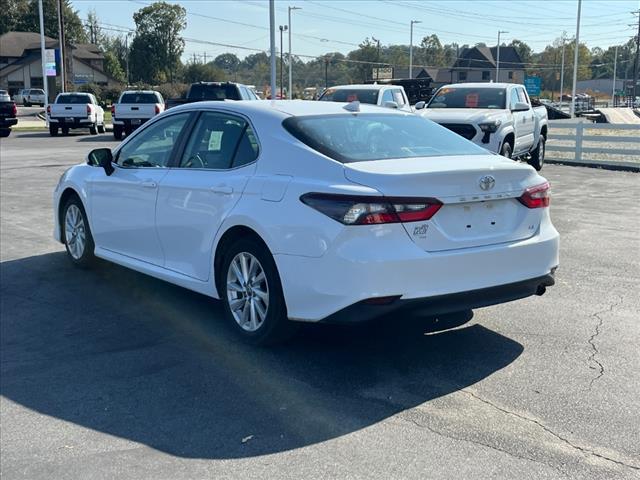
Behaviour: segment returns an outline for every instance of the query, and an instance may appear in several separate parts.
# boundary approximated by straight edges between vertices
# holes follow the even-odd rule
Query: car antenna
[[[350,112],[360,112],[360,102],[358,101],[353,101],[342,107],[346,110]]]

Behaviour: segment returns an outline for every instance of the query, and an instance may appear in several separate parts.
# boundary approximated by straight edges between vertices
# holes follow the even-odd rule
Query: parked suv
[[[40,89],[24,89],[16,97],[16,103],[22,103],[23,106],[30,106],[34,104],[38,104],[39,106],[44,107],[46,101],[45,96],[44,90]]]
[[[242,84],[231,82],[198,82],[191,85],[185,97],[186,98],[167,99],[166,104],[166,109],[176,106],[189,103],[201,101],[243,100],[260,100],[255,93],[252,88]]]
[[[363,103],[398,109],[408,111],[412,111],[406,94],[402,86],[392,85],[368,84],[352,85],[344,85],[331,87],[325,90],[317,100],[322,101],[345,102],[357,101]]]

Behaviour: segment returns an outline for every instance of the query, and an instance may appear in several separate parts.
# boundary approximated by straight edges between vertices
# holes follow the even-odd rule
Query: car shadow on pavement
[[[241,458],[286,451],[333,439],[372,425],[398,413],[473,384],[510,364],[522,353],[522,345],[475,323],[440,332],[429,319],[388,317],[382,322],[360,327],[314,326],[303,328],[289,344],[269,349],[250,347],[238,341],[223,319],[219,302],[117,266],[101,262],[93,269],[82,270],[73,267],[62,252],[0,263],[1,323],[1,353],[0,388],[3,396],[34,411],[88,428],[143,444],[172,455],[189,458]]]

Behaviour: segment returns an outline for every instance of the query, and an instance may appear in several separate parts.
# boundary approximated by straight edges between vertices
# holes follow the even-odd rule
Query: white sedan
[[[226,315],[241,335],[253,343],[271,343],[289,336],[296,321],[362,321],[394,310],[415,307],[429,314],[456,312],[541,294],[551,285],[558,262],[559,238],[549,216],[549,183],[532,168],[492,154],[431,121],[412,114],[366,105],[301,101],[245,102],[197,102],[168,110],[142,127],[115,149],[93,149],[85,163],[65,171],[55,191],[55,238],[64,243],[71,261],[82,266],[99,257],[224,301]]]

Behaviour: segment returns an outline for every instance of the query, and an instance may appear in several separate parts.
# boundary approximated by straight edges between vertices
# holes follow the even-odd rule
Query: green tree
[[[2,0],[2,13],[0,20],[0,35],[9,31],[40,32],[38,0]],[[62,0],[66,40],[67,44],[72,43],[83,43],[89,41],[77,12],[72,7],[70,0]],[[58,39],[59,34],[58,29],[57,0],[43,0],[44,30],[47,36]]]
[[[104,54],[104,72],[111,77],[121,82],[126,82],[126,74],[116,55],[113,51],[105,51]]]
[[[443,47],[436,33],[423,38],[420,44],[420,52],[422,60],[426,66],[444,66],[445,56]]]
[[[221,81],[225,80],[225,73],[219,68],[211,63],[206,64],[194,62],[190,62],[184,67],[183,76],[183,80],[187,83],[193,83],[201,81]]]
[[[235,72],[238,68],[240,64],[240,60],[235,54],[231,53],[224,53],[216,57],[213,62],[215,66],[230,73]]]
[[[508,45],[514,47],[516,51],[520,57],[523,63],[527,64],[531,63],[531,59],[533,51],[525,42],[515,39]]]
[[[154,3],[135,12],[133,16],[136,27],[136,34],[131,46],[131,73],[134,78],[151,83],[160,83],[168,80],[172,81],[181,67],[180,58],[184,50],[185,43],[181,36],[181,32],[186,28],[186,11],[182,6],[161,1]]]

